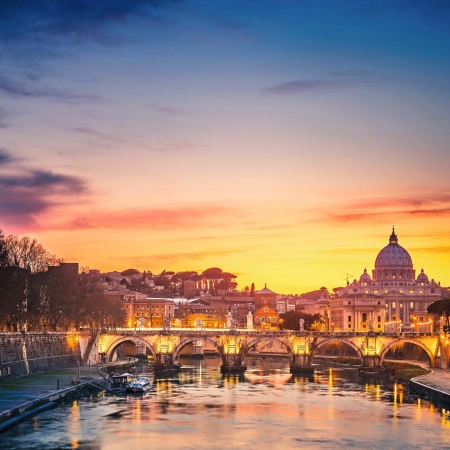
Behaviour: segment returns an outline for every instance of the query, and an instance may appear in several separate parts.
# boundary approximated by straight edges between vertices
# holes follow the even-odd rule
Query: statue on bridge
[[[304,332],[304,328],[305,320],[302,318],[300,318],[299,323],[301,333],[303,330]]]
[[[170,331],[170,318],[165,317],[163,320],[163,331]]]
[[[253,316],[250,310],[249,311],[247,315],[247,329],[249,330],[253,330]]]

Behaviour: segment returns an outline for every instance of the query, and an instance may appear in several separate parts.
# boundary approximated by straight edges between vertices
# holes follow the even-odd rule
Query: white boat
[[[133,392],[144,392],[150,389],[150,382],[148,378],[146,377],[140,377],[135,381],[128,383],[127,388],[128,391]]]
[[[149,386],[150,384],[150,380],[146,377],[140,377],[135,381],[138,382],[144,385],[145,386]]]

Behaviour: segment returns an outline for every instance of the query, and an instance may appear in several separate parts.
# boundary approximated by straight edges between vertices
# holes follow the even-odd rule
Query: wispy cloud
[[[296,94],[298,93],[316,91],[322,91],[338,89],[346,86],[347,84],[341,81],[323,80],[318,79],[316,80],[297,80],[285,82],[270,86],[262,89],[262,92],[269,94],[286,95]]]
[[[3,165],[9,164],[15,160],[15,158],[8,152],[4,149],[1,149],[0,147],[0,166]]]
[[[5,223],[22,227],[33,227],[37,226],[37,218],[42,214],[47,212],[53,207],[59,204],[69,202],[71,198],[78,198],[87,194],[88,189],[84,180],[80,178],[69,175],[43,170],[31,170],[23,169],[19,174],[0,174],[0,216]],[[6,159],[11,161],[7,154]]]
[[[109,1],[95,0],[72,1],[60,0],[43,0],[35,1],[23,0],[9,1],[0,1],[0,36],[9,40],[21,40],[29,38],[36,38],[43,39],[50,37],[66,36],[76,40],[93,40],[103,44],[114,44],[117,39],[107,32],[107,27],[112,24],[123,24],[132,16],[142,17],[151,15],[152,11],[165,5],[174,3],[178,0],[113,0]]]
[[[427,195],[422,193],[420,196],[407,198],[403,197],[394,197],[390,198],[384,197],[362,200],[343,205],[334,212],[326,211],[322,212],[322,218],[337,224],[341,223],[360,222],[370,223],[391,222],[395,220],[404,220],[405,218],[420,217],[434,218],[439,217],[450,217],[450,193],[442,192]]]
[[[307,79],[299,79],[280,83],[263,88],[261,91],[267,94],[286,95],[299,94],[307,92],[317,92],[337,90],[370,83],[374,83],[387,80],[392,80],[391,76],[384,74],[379,74],[371,73],[358,69],[351,69],[342,71],[333,71],[325,74],[319,77]]]
[[[159,153],[186,151],[198,148],[207,148],[210,146],[206,144],[197,143],[186,141],[174,141],[170,142],[152,139],[149,143],[143,143],[141,137],[141,141],[130,139],[125,139],[112,134],[100,131],[99,131],[91,127],[78,126],[80,127],[66,128],[68,131],[87,136],[109,143],[111,147],[115,146],[120,147],[124,145],[140,147],[149,151]]]
[[[35,82],[27,83],[17,81],[3,75],[0,75],[0,92],[14,98],[51,98],[57,100],[66,102],[95,101],[99,101],[100,97],[96,95],[85,94],[81,93],[76,93],[69,91],[65,91],[44,86],[36,86]]]
[[[85,215],[75,217],[65,222],[56,224],[49,224],[49,228],[69,230],[94,229],[155,229],[159,230],[174,229],[184,229],[201,228],[207,226],[212,226],[223,225],[223,219],[236,211],[232,208],[224,207],[207,204],[188,206],[178,206],[163,208],[143,208],[127,209],[108,211],[97,211],[95,215]]]
[[[128,256],[121,256],[110,258],[111,260],[127,262],[126,263],[140,267],[159,267],[159,268],[175,266],[179,264],[184,264],[188,261],[197,261],[210,260],[216,258],[248,251],[246,248],[236,247],[237,248],[229,247],[225,249],[219,249],[196,252],[167,253],[150,255]]]

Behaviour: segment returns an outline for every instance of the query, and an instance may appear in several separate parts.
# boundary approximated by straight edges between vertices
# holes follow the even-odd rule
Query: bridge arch
[[[357,353],[361,360],[361,364],[363,364],[364,357],[361,350],[353,341],[343,338],[329,337],[331,338],[328,338],[318,342],[311,350],[311,358],[313,358],[314,357],[316,352],[322,347],[328,344],[334,343],[345,344],[349,346],[354,349]]]
[[[254,339],[249,342],[245,345],[241,351],[241,360],[244,365],[245,363],[245,359],[250,349],[259,343],[264,342],[273,342],[275,341],[281,344],[287,349],[288,355],[290,359],[291,365],[293,362],[293,355],[292,350],[288,344],[283,340],[275,337],[267,336],[262,336]]]
[[[149,344],[146,340],[136,336],[124,336],[117,339],[111,343],[106,351],[106,361],[111,362],[114,354],[119,346],[125,342],[132,342],[135,344],[139,343],[145,346],[145,348],[149,350],[153,357],[155,357],[156,353],[154,349],[151,344]]]
[[[190,337],[183,340],[173,349],[172,355],[172,359],[174,364],[178,364],[178,360],[180,355],[181,350],[186,346],[200,340],[203,341],[207,341],[213,345],[218,351],[223,361],[224,356],[222,349],[218,342],[213,339],[206,337],[196,337]]]
[[[430,367],[434,367],[435,363],[435,356],[432,351],[426,345],[421,342],[417,340],[405,338],[399,338],[389,344],[381,353],[380,361],[380,365],[382,365],[387,353],[391,350],[398,345],[406,343],[410,343],[415,345],[423,349],[427,355],[429,360]]]

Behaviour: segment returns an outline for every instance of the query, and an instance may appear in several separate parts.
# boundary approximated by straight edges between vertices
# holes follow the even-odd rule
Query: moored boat
[[[135,381],[138,382],[144,385],[145,386],[149,386],[150,384],[150,380],[146,377],[140,377]]]
[[[134,381],[127,384],[127,391],[132,392],[138,393],[147,391],[150,387],[150,382],[148,378],[146,377],[141,377]]]

